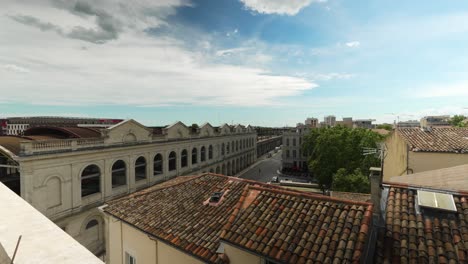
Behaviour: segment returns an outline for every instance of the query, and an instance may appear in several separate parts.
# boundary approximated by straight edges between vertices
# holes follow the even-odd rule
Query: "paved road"
[[[278,176],[277,172],[281,166],[281,150],[276,153],[270,158],[263,158],[258,161],[254,166],[238,177],[242,178],[254,180],[262,182],[266,182],[271,181],[273,176]]]

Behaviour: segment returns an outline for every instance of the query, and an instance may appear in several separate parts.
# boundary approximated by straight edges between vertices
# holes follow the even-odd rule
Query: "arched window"
[[[95,193],[99,193],[100,191],[100,177],[101,175],[99,167],[95,165],[88,165],[83,171],[81,175],[81,196],[84,197]]]
[[[96,219],[92,219],[94,220],[89,221],[86,226],[86,230],[90,229],[91,228],[99,225],[98,221]]]
[[[115,162],[112,167],[112,185],[113,189],[115,187],[121,186],[126,184],[126,165],[124,161],[120,160],[119,160]]]
[[[176,153],[173,151],[172,151],[169,156],[169,171],[177,170],[176,169],[176,163],[177,165],[176,158]]]
[[[196,164],[197,162],[197,148],[193,148],[192,151],[192,164]]]
[[[153,169],[154,170],[153,175],[159,175],[163,173],[163,161],[162,156],[161,154],[157,154],[154,158]]]
[[[213,147],[211,144],[209,147],[208,155],[208,159],[212,159],[213,157]]]
[[[188,164],[188,156],[187,151],[188,150],[184,149],[181,154],[181,167],[186,167]]]
[[[202,146],[201,149],[201,162],[204,162],[206,159],[206,150],[205,146]]]
[[[141,180],[146,179],[146,160],[144,157],[140,157],[136,160],[135,165],[135,180],[137,181]]]
[[[225,145],[226,144],[222,143],[221,151],[221,155],[224,155],[225,153]]]

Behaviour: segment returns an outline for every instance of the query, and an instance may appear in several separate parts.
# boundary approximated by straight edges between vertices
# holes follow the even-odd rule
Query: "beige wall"
[[[384,165],[383,176],[384,181],[389,179],[395,176],[400,176],[406,174],[407,162],[407,145],[405,142],[397,133],[393,132],[386,140],[385,144],[387,149],[386,156],[384,161]]]
[[[107,239],[106,245],[107,263],[112,264],[125,264],[125,252],[127,252],[136,258],[137,263],[152,264],[170,264],[174,263],[181,264],[198,264],[203,262],[192,256],[174,248],[161,241],[150,239],[148,235],[133,227],[122,222],[111,216],[106,216],[107,229],[106,230]]]
[[[468,154],[444,153],[418,152],[410,152],[409,159],[409,173],[414,173],[444,168],[456,166],[461,165],[468,164]]]
[[[258,256],[238,248],[225,243],[224,244],[224,251],[228,258],[229,258],[230,264],[260,264],[262,263],[262,259]]]
[[[384,166],[383,179],[388,181],[391,177],[438,169],[461,165],[468,164],[468,154],[445,153],[431,152],[415,152],[411,151],[407,152],[407,145],[403,139],[396,133],[393,133],[386,141],[387,151]]]

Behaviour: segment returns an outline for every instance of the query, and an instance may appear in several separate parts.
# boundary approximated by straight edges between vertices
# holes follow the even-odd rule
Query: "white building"
[[[282,156],[282,165],[283,169],[291,169],[293,168],[301,170],[307,170],[307,154],[302,152],[302,145],[305,134],[306,135],[309,133],[311,128],[307,127],[296,127],[298,128],[283,133]]]
[[[214,127],[207,123],[196,129],[190,128],[179,122],[166,127],[148,128],[133,120],[127,120],[108,128],[98,129],[77,127],[69,128],[46,127],[31,129],[29,134],[23,137],[0,136],[0,180],[78,241],[97,255],[104,250],[103,221],[97,207],[109,200],[177,176],[205,172],[212,172],[233,175],[254,162],[256,158],[256,132],[249,126],[245,127],[241,125]]]
[[[330,116],[325,116],[324,119],[324,124],[325,126],[334,127],[336,124],[336,116],[332,115],[328,115]]]

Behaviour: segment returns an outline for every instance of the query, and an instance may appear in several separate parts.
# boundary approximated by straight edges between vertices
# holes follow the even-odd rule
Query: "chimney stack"
[[[373,217],[374,223],[379,223],[380,221],[380,216],[381,208],[380,204],[382,191],[381,187],[382,181],[382,172],[381,168],[377,167],[371,167],[370,169],[370,173],[369,177],[371,189],[371,200],[374,206],[373,209]]]

